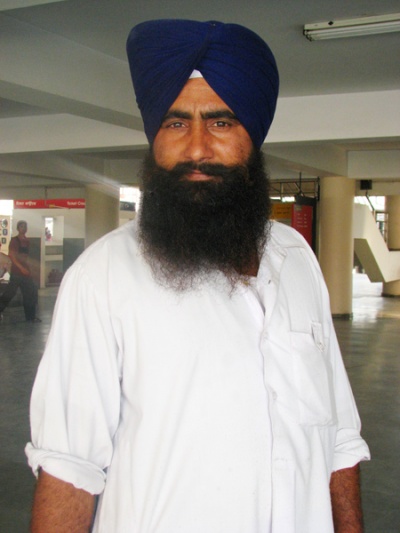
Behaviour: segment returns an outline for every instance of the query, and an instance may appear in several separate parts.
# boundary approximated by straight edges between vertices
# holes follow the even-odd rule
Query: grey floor
[[[354,283],[353,321],[334,321],[345,362],[363,422],[363,435],[369,443],[373,459],[370,463],[362,463],[362,486],[366,533],[400,533],[400,463],[399,458],[400,444],[400,299],[380,298],[381,284],[370,284],[364,275],[355,275]],[[30,506],[34,484],[34,479],[25,462],[24,446],[29,437],[28,408],[30,392],[36,370],[49,330],[57,289],[51,288],[40,291],[38,315],[44,320],[41,324],[31,324],[24,321],[22,308],[17,305],[6,310],[0,330],[0,533],[24,533],[28,531]]]

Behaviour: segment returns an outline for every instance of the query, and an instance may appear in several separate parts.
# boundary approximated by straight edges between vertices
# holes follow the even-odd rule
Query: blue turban
[[[279,85],[279,78],[274,56],[266,43],[252,31],[240,25],[217,22],[201,22],[186,20],[167,19],[150,21],[139,24],[132,29],[127,40],[127,51],[132,79],[147,138],[152,143],[161,125],[163,118],[184,87],[193,70],[198,70],[210,86],[235,114],[245,128],[256,147],[261,147],[271,125],[275,111]]]

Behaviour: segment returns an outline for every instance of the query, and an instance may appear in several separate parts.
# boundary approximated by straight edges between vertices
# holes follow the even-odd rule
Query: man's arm
[[[75,488],[72,484],[65,482],[50,475],[41,470],[35,492],[33,504],[31,527],[31,533],[68,533],[72,532],[77,533],[88,533],[92,521],[94,507],[95,497],[84,490]]]
[[[346,468],[332,473],[330,484],[331,497],[334,526],[335,533],[364,533],[363,525],[360,490],[359,464],[351,468]]]

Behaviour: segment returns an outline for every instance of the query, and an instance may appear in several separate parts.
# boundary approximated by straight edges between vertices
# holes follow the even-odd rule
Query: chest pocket
[[[268,335],[269,343],[268,362],[266,366],[266,379],[271,378],[271,385],[276,393],[276,402],[295,422],[306,425],[332,425],[336,420],[332,389],[332,371],[329,358],[329,345],[328,328],[325,314],[330,313],[327,301],[323,296],[321,285],[321,273],[312,265],[303,248],[290,248],[282,266],[276,309],[271,318]]]

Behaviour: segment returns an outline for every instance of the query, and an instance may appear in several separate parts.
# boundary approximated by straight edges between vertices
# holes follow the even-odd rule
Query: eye
[[[186,125],[181,121],[172,121],[174,122],[169,122],[165,124],[164,125],[165,128],[174,129],[176,129],[184,127]]]
[[[230,126],[231,125],[228,121],[224,120],[218,120],[213,123],[213,126],[220,128],[225,128]]]

